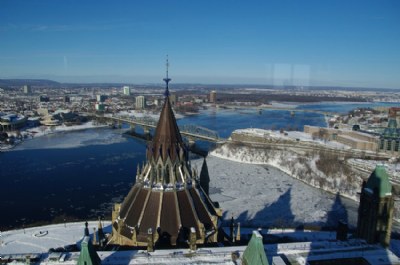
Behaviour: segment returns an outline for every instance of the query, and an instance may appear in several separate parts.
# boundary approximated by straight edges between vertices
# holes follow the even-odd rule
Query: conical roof
[[[264,248],[262,235],[257,231],[253,231],[252,237],[251,238],[243,254],[242,260],[244,265],[250,265],[254,264],[263,265],[267,265],[269,264]]]
[[[77,264],[80,265],[101,265],[101,260],[99,257],[92,244],[89,236],[85,236],[82,241],[81,244],[81,249],[79,257]]]
[[[392,188],[391,184],[389,180],[389,176],[386,171],[384,166],[382,165],[377,165],[375,169],[371,174],[366,184],[365,188],[369,189],[372,192],[377,191],[380,198],[385,197],[391,195]]]
[[[180,150],[185,148],[172,108],[169,100],[169,96],[167,95],[163,106],[159,120],[152,143],[148,147],[147,159],[149,160],[152,158],[157,161],[160,156],[164,162],[169,156],[172,161],[179,157]]]
[[[196,243],[216,242],[217,221],[221,214],[215,207],[208,196],[200,187],[197,174],[190,167],[188,159],[188,152],[179,130],[169,99],[168,83],[171,79],[167,75],[166,82],[165,100],[153,140],[148,146],[146,164],[142,169],[138,168],[135,185],[131,189],[121,205],[117,205],[113,214],[113,233],[112,242],[123,245],[144,246],[148,243],[148,232],[152,230],[154,242],[162,242],[172,245],[188,240],[189,232],[193,227],[196,232]]]

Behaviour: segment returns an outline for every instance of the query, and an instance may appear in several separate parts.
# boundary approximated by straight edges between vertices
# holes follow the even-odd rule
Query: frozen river
[[[36,224],[89,219],[94,219],[99,215],[110,217],[112,204],[119,202],[125,197],[135,180],[136,167],[145,161],[145,146],[142,142],[122,136],[123,130],[114,130],[106,128],[50,134],[25,142],[10,152],[0,153],[0,178],[2,189],[0,193],[0,230]],[[334,225],[339,217],[354,226],[356,222],[356,203],[313,188],[273,168],[253,165],[246,165],[210,157],[208,159],[211,181],[212,197],[220,202],[225,212],[224,218],[229,220],[232,215],[246,225],[256,226],[265,225],[299,225],[303,223],[311,225]],[[326,123],[322,115],[313,113],[299,113],[293,118],[288,111],[264,111],[260,114],[254,110],[236,112],[225,110],[207,110],[200,114],[178,120],[178,124],[195,124],[215,130],[223,137],[227,137],[234,129],[251,127],[266,128],[284,128],[288,126],[300,128],[306,124],[322,126]],[[192,161],[200,169],[201,161]],[[303,107],[313,108],[311,104]],[[336,104],[331,107],[341,108]]]

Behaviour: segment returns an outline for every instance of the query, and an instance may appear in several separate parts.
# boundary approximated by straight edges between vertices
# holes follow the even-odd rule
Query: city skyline
[[[0,78],[44,78],[62,82],[161,83],[160,74],[164,72],[165,55],[169,54],[175,83],[234,84],[373,87],[380,88],[400,88],[399,66],[400,60],[400,35],[398,30],[400,5],[397,1],[376,2],[372,1],[308,1],[304,2],[284,1],[255,1],[250,4],[236,1],[198,2],[161,1],[143,2],[120,1],[111,3],[104,1],[47,1],[1,1],[0,6]]]

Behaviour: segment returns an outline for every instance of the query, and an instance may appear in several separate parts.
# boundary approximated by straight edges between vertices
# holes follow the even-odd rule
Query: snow
[[[27,130],[32,134],[34,138],[39,137],[47,137],[51,138],[54,134],[64,134],[62,138],[59,137],[47,142],[45,146],[39,146],[35,143],[30,141],[31,138],[25,138],[21,144],[18,144],[15,150],[38,149],[55,149],[53,148],[61,149],[81,147],[89,145],[110,144],[123,142],[128,140],[124,137],[121,137],[121,129],[109,130],[94,130],[97,128],[103,128],[108,126],[100,125],[96,125],[90,122],[81,125],[67,126],[62,125],[54,127],[52,130],[45,126]],[[84,131],[88,129],[93,129],[90,134],[89,134]],[[45,129],[43,131],[39,128]]]
[[[117,116],[135,118],[140,119],[145,118],[149,118],[153,120],[158,121],[159,117],[160,117],[160,113],[150,112],[152,111],[140,110],[129,110],[125,111],[120,111],[117,115]],[[184,116],[180,114],[174,113],[175,114],[175,118],[178,119],[183,118]]]
[[[249,128],[245,129],[239,129],[234,131],[233,134],[241,134],[248,135],[265,138],[269,139],[280,140],[298,141],[305,142],[313,143],[339,149],[350,149],[351,147],[347,145],[334,141],[324,141],[320,139],[312,139],[311,135],[303,132],[297,131],[286,131],[282,133],[276,130],[269,130],[254,128]]]
[[[240,163],[216,157],[214,153],[206,159],[210,177],[210,196],[212,200],[219,202],[224,214],[224,220],[228,221],[232,215],[241,226],[262,227],[279,227],[283,225],[287,227],[295,227],[302,224],[313,226],[329,225],[336,225],[339,218],[348,218],[349,225],[356,226],[356,203],[346,200],[348,208],[346,212],[345,206],[335,204],[335,195],[319,190],[291,177],[275,167]],[[199,170],[202,164],[202,160],[194,160],[191,164]]]
[[[370,245],[361,240],[354,239],[344,242],[334,240],[336,233],[328,232],[319,232],[287,230],[271,230],[267,231],[259,230],[264,238],[267,233],[281,236],[298,242],[275,244],[267,244],[263,246],[270,261],[285,256],[288,260],[306,263],[306,261],[324,259],[355,257],[363,257],[372,264],[398,264],[399,260],[392,251],[398,251],[398,241],[392,240],[390,249],[385,249],[377,245]],[[83,237],[84,223],[67,223],[3,232],[0,238],[0,253],[2,257],[7,259],[9,254],[24,261],[27,256],[34,257],[38,252],[42,259],[40,264],[76,264],[79,257],[79,252],[69,252],[47,253],[50,248],[63,247],[67,245],[79,244]],[[188,249],[158,249],[149,253],[144,250],[114,251],[101,251],[97,252],[103,264],[232,264],[241,264],[232,262],[232,253],[235,252],[242,256],[246,246],[236,246],[209,248],[198,248],[195,252]],[[93,221],[88,223],[90,233],[97,225],[97,221]],[[105,230],[108,234],[110,230],[110,222],[105,221]],[[251,235],[252,230],[243,229],[241,234]],[[48,232],[43,237],[34,236],[41,232]],[[64,261],[59,261],[62,256]]]
[[[1,232],[0,243],[0,254],[25,253],[41,253],[46,252],[51,248],[58,248],[77,243],[83,238],[84,232],[84,222],[77,223],[72,223],[60,224],[14,230]],[[93,232],[93,228],[98,228],[98,221],[90,221],[88,226],[90,232]],[[111,222],[105,220],[104,225],[106,226],[110,226]],[[39,235],[44,234],[44,237]]]
[[[238,163],[213,156],[208,156],[207,161],[211,181],[210,186],[211,199],[219,201],[224,213],[222,222],[227,225],[232,214],[235,218],[235,222],[241,222],[241,236],[248,235],[257,227],[261,227],[259,231],[264,236],[268,234],[296,241],[295,243],[275,244],[269,244],[264,246],[269,259],[283,254],[291,260],[305,261],[323,257],[331,258],[345,255],[347,257],[362,256],[374,264],[384,264],[388,259],[392,262],[400,261],[393,253],[375,245],[368,245],[358,240],[343,243],[334,241],[336,232],[327,232],[311,231],[306,229],[270,228],[272,227],[292,227],[304,223],[313,227],[328,222],[336,223],[337,218],[347,218],[350,225],[354,226],[355,222],[356,208],[344,210],[347,204],[338,203],[333,195],[309,186],[291,177],[274,167],[251,164]],[[231,252],[238,251],[241,256],[247,246],[233,246],[214,248],[200,248],[195,252],[185,249],[172,249],[160,250],[150,253],[142,250],[98,252],[103,264],[232,264]],[[50,248],[57,248],[78,243],[83,239],[84,222],[43,226],[2,232],[0,239],[0,252],[2,256],[15,253],[47,253]],[[79,256],[78,252],[68,253],[64,264],[75,264]],[[195,168],[200,169],[202,165],[203,159],[190,161]],[[110,221],[104,221],[103,226],[106,233],[110,233],[111,225]],[[93,220],[89,224],[89,232],[93,233],[93,228],[97,228],[98,222]],[[49,261],[48,254],[43,254],[44,260],[42,264],[59,263]],[[398,252],[399,248],[397,241],[393,241],[390,248]],[[229,235],[229,228],[225,227],[226,231]]]
[[[94,121],[89,121],[89,122],[81,124],[82,125],[74,125],[70,126],[62,125],[51,127],[45,126],[41,126],[36,128],[28,129],[25,132],[31,135],[34,135],[34,137],[39,137],[48,134],[60,132],[74,131],[79,130],[83,130],[87,129],[96,128],[107,127],[107,125],[97,125],[92,122]]]

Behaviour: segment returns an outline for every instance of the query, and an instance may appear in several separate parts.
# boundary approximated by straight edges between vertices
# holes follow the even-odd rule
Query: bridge
[[[286,107],[282,107],[270,105],[249,106],[243,105],[233,105],[221,104],[217,104],[216,106],[217,108],[228,109],[240,110],[241,109],[252,109],[261,112],[264,110],[274,110],[287,111],[291,113],[293,116],[296,112],[311,113],[315,113],[323,115],[328,116],[340,115],[340,113],[317,110],[309,109],[301,109]]]
[[[225,143],[226,139],[219,137],[218,133],[214,131],[204,127],[193,125],[187,124],[189,125],[183,125],[179,127],[181,135],[185,137],[189,142],[189,144],[194,144],[194,140],[201,140],[221,144]],[[96,115],[97,118],[106,120],[114,122],[120,124],[124,123],[129,125],[133,130],[137,125],[143,128],[145,134],[150,133],[150,129],[156,128],[158,121],[148,117],[140,118],[134,118],[127,116],[106,116]]]
[[[387,159],[389,157],[387,154],[354,149],[341,149],[324,145],[301,141],[278,141],[276,142],[272,141],[260,142],[256,141],[230,140],[219,137],[218,133],[214,131],[204,127],[188,124],[190,125],[183,125],[179,126],[182,137],[183,136],[188,140],[189,145],[193,145],[196,140],[201,140],[219,144],[229,143],[243,145],[247,145],[261,148],[292,149],[320,151],[322,150],[329,151],[341,157],[363,158],[367,157],[379,160],[382,159]],[[145,135],[150,133],[150,129],[154,129],[157,125],[157,121],[149,117],[139,118],[134,118],[127,116],[106,116],[96,115],[97,118],[103,119],[121,124],[124,123],[130,125],[133,130],[137,126],[142,126]]]

